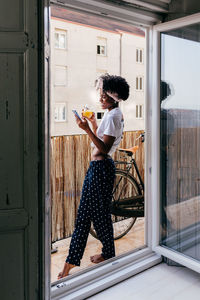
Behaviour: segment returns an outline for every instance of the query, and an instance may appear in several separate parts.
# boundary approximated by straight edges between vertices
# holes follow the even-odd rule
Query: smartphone
[[[82,122],[82,120],[78,113],[74,108],[72,111]]]

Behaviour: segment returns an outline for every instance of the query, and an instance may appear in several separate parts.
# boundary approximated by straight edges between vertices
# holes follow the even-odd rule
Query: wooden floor
[[[112,299],[119,300],[163,300],[200,300],[200,274],[197,273],[184,267],[179,267],[169,266],[165,263],[161,263],[122,282],[91,297],[87,298],[89,300],[108,300]]]
[[[130,231],[127,235],[120,239],[115,241],[116,255],[119,255],[143,246],[144,246],[144,218],[137,218],[136,222]],[[51,282],[57,281],[57,274],[62,270],[68,251],[71,238],[69,238],[57,242],[53,244],[53,248],[57,248],[59,251],[51,255]],[[90,255],[101,253],[101,249],[102,247],[101,243],[90,235],[89,236],[87,244],[85,251],[84,256],[81,262],[81,267],[77,267],[71,270],[72,275],[73,274],[89,266],[95,265],[90,262]]]

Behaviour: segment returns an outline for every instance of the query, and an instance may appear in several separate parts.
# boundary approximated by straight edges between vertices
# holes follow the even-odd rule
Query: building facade
[[[99,104],[98,94],[95,88],[95,81],[101,74],[108,73],[125,77],[130,86],[130,96],[128,100],[119,104],[125,117],[125,131],[139,130],[144,129],[144,96],[145,74],[145,32],[132,26],[120,25],[111,21],[101,22],[96,18],[89,17],[89,20],[83,15],[67,11],[61,8],[56,8],[52,7],[51,26],[51,136],[57,136],[79,134],[85,133],[76,125],[72,109],[76,109],[80,115],[83,108],[86,103],[96,114],[99,123],[104,113]]]

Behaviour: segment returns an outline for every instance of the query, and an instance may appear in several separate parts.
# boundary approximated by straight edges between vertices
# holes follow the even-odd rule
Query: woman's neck
[[[112,111],[111,110],[118,107],[118,103],[114,106],[112,106],[108,108],[108,111]]]

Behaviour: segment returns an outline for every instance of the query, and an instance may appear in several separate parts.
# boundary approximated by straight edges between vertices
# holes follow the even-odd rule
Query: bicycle
[[[125,161],[119,160],[115,161],[116,169],[116,174],[113,191],[112,197],[111,210],[111,215],[113,224],[114,234],[114,240],[119,239],[128,233],[135,223],[137,217],[144,217],[144,184],[135,159],[134,155],[139,148],[139,146],[135,146],[127,149],[119,148],[118,151],[124,154]],[[90,232],[93,237],[98,238],[94,229],[92,225]],[[134,169],[137,175],[138,180],[132,175],[130,171]],[[141,138],[144,143],[144,134],[141,134],[137,139]],[[116,167],[119,165],[124,165],[124,169]],[[130,161],[126,160],[130,157]]]

